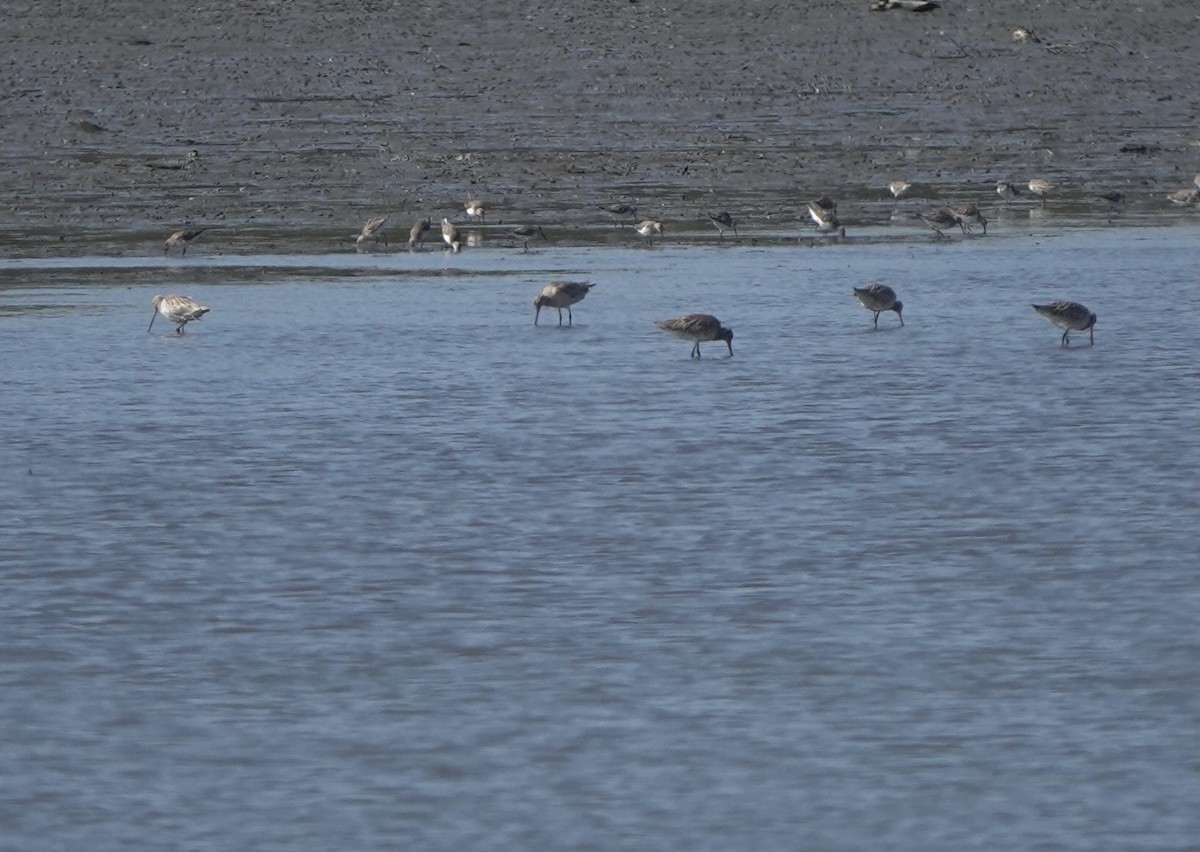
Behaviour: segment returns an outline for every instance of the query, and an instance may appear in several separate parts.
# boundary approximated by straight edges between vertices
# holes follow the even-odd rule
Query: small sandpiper
[[[205,231],[208,227],[186,227],[171,234],[166,240],[164,246],[164,254],[169,253],[172,248],[179,247],[181,250],[181,256],[186,254],[187,248],[190,243]]]
[[[469,198],[464,205],[465,212],[470,220],[479,219],[482,223],[485,219],[484,203],[481,200],[473,198]]]
[[[1183,207],[1196,205],[1200,200],[1200,189],[1187,189],[1185,188],[1171,193],[1167,196],[1167,200],[1177,206]]]
[[[562,309],[566,308],[568,312],[568,326],[573,325],[573,317],[571,311],[571,305],[581,301],[595,285],[588,282],[553,281],[546,285],[540,294],[534,298],[533,303],[535,307],[535,325],[538,325],[538,317],[542,307],[552,307],[558,309],[559,325],[562,326]]]
[[[972,225],[979,224],[982,228],[984,236],[987,232],[987,220],[975,205],[969,204],[951,208],[951,211],[957,220],[964,233],[969,232]]]
[[[845,229],[841,224],[836,215],[836,203],[827,197],[806,203],[810,217],[815,224],[818,232],[823,233],[834,233],[843,238],[845,237]]]
[[[663,222],[656,220],[648,219],[634,225],[636,232],[647,239],[649,245],[653,246],[653,235],[663,236]]]
[[[732,229],[736,239],[738,236],[736,222],[732,216],[728,211],[721,211],[717,213],[708,212],[707,216],[719,232],[719,238],[723,238],[723,235],[726,229]]]
[[[921,219],[934,230],[937,240],[945,237],[943,231],[958,225],[962,230],[963,226],[952,211],[947,208],[939,207],[919,214]]]
[[[691,358],[700,359],[700,343],[721,340],[727,343],[730,358],[733,354],[732,348],[733,330],[723,326],[715,316],[704,314],[690,314],[679,318],[658,321],[654,324],[661,329],[677,337],[695,343],[691,352]]]
[[[633,206],[623,203],[610,203],[606,204],[598,205],[598,209],[615,215],[624,216],[628,215],[635,219],[637,214],[637,208]]]
[[[894,199],[898,200],[910,193],[913,187],[910,183],[904,180],[895,180],[888,183],[888,188]]]
[[[1016,185],[1006,180],[998,180],[996,186],[996,191],[999,196],[1005,200],[1006,205],[1014,198],[1020,196],[1021,193]]]
[[[410,250],[415,250],[423,243],[425,235],[431,228],[431,217],[426,217],[415,222],[410,229],[410,234],[408,242]]]
[[[523,225],[513,229],[512,234],[519,239],[523,241],[524,249],[524,253],[528,253],[528,244],[531,238],[538,235],[544,242],[548,239],[540,225]]]
[[[877,283],[872,283],[863,288],[854,288],[854,295],[864,308],[874,313],[874,328],[877,329],[879,316],[883,311],[894,311],[900,320],[900,324],[903,328],[904,323],[902,315],[903,303],[897,299],[895,291],[889,286]]]
[[[451,249],[453,253],[459,253],[461,246],[461,240],[458,228],[446,218],[443,218],[441,225],[442,237],[447,246]]]
[[[1042,206],[1045,206],[1047,194],[1056,189],[1057,185],[1042,179],[1035,178],[1028,181],[1028,188],[1031,193],[1040,197]]]

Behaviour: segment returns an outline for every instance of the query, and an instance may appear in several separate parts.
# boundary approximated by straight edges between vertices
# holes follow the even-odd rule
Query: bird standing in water
[[[187,296],[173,295],[166,296],[156,295],[152,301],[152,316],[148,331],[152,329],[153,323],[157,316],[161,314],[177,325],[176,334],[182,334],[187,323],[193,320],[199,320],[202,316],[210,311],[209,307],[201,305]]]

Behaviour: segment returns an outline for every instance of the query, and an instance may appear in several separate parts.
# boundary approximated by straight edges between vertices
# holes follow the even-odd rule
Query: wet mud
[[[887,183],[901,177],[918,186],[909,206],[931,201],[996,205],[995,180],[1042,177],[1058,185],[1050,209],[1112,218],[1100,192],[1119,190],[1128,198],[1117,215],[1173,221],[1186,215],[1165,200],[1200,171],[1200,132],[1194,51],[1200,8],[1188,0],[1078,4],[947,0],[930,12],[872,11],[870,2],[751,3],[685,2],[501,2],[464,6],[400,3],[198,2],[164,15],[161,3],[114,1],[9,4],[3,30],[0,237],[13,253],[69,252],[102,241],[154,244],[187,221],[211,227],[204,240],[238,250],[349,248],[364,219],[395,210],[392,243],[404,243],[411,220],[428,215],[463,222],[463,202],[473,196],[486,200],[488,229],[530,223],[581,234],[629,221],[597,207],[617,202],[715,239],[705,211],[731,210],[743,231],[807,232],[806,199],[831,194],[850,230],[896,221]],[[1013,31],[1023,25],[1036,40],[1014,41]]]

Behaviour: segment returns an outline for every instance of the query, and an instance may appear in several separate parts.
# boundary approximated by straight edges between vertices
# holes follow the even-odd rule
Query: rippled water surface
[[[12,848],[952,848],[1189,846],[1197,838],[1200,608],[1198,455],[1197,230],[1172,228],[879,246],[590,248],[355,256],[0,261],[0,727],[0,831]],[[700,362],[650,321],[693,311],[711,311],[735,329],[734,358],[707,344]],[[533,326],[532,295],[556,276],[597,283],[569,327]],[[1099,314],[1094,348],[1078,333],[1068,350],[1029,304],[1075,298]],[[214,309],[180,337],[161,318],[147,335],[152,295],[185,292]],[[872,279],[890,282],[904,299],[906,328],[888,313],[876,332],[849,290]]]

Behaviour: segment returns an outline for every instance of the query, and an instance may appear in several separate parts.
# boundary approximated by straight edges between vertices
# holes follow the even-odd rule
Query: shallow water
[[[594,248],[378,256],[102,258],[0,262],[0,551],[5,589],[0,601],[0,827],[13,848],[411,848],[1184,847],[1200,832],[1198,529],[1196,228],[1170,228],[865,246]],[[708,343],[699,362],[650,321],[702,309],[735,328],[734,358]],[[1068,350],[1029,304],[1072,297],[1099,313],[1094,348],[1078,333]],[[597,282],[565,329],[551,310],[535,329],[531,298],[553,277]],[[161,318],[147,335],[152,295],[183,291],[214,308],[180,337]],[[888,313],[876,332],[849,290],[872,279],[893,283],[906,304],[904,329]]]

